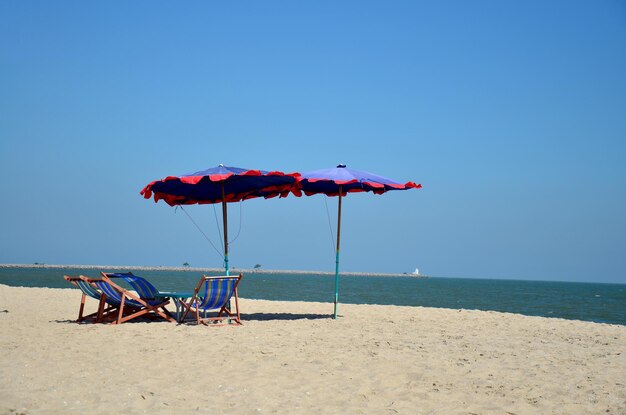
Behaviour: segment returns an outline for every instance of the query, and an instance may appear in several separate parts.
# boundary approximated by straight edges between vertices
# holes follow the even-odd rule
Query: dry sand
[[[356,305],[340,305],[340,319],[329,319],[332,304],[241,300],[244,326],[200,327],[163,322],[126,323],[119,326],[75,324],[80,295],[78,290],[0,287],[0,414],[64,413],[175,413],[242,414],[246,413],[385,414],[626,414],[626,327],[492,312],[411,307]],[[89,298],[87,308],[92,311],[97,303]]]

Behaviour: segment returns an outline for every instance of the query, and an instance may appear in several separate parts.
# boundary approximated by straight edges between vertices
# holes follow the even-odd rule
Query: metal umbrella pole
[[[334,310],[333,319],[337,318],[338,299],[339,285],[339,274],[340,252],[340,245],[341,223],[342,199],[342,186],[339,186],[338,212],[337,237],[336,256],[335,279],[335,287]]]
[[[224,181],[221,185],[222,201],[223,222],[224,240],[224,264],[225,268],[226,276],[230,275],[229,271],[228,242],[227,207],[225,199]]]

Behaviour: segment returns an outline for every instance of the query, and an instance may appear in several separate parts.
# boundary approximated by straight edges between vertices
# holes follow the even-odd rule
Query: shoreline
[[[224,270],[221,268],[186,267],[160,266],[131,266],[109,265],[89,265],[67,264],[0,264],[0,268],[18,268],[22,269],[27,268],[52,269],[79,269],[112,270],[149,271],[165,271],[188,272],[203,272],[218,273]],[[232,268],[229,270],[234,273],[254,274],[313,275],[334,276],[335,272],[323,271],[288,270],[253,269]],[[340,272],[341,276],[391,277],[430,278],[426,275],[418,275],[407,273],[382,273],[360,272]]]

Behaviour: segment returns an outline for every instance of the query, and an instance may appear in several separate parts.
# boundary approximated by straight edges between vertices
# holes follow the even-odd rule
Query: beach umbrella
[[[323,194],[329,196],[338,196],[338,214],[335,271],[335,287],[334,310],[333,318],[337,318],[337,311],[339,283],[341,220],[342,198],[349,193],[362,192],[372,192],[376,194],[381,194],[393,190],[421,189],[421,184],[409,182],[403,184],[384,177],[367,172],[348,168],[341,163],[336,168],[324,169],[302,173],[298,181],[298,188],[308,196],[316,194]],[[299,196],[301,192],[297,191],[293,193]]]
[[[229,275],[229,265],[227,203],[236,202],[259,197],[270,198],[278,196],[286,197],[294,188],[298,174],[294,173],[287,174],[277,171],[271,172],[224,166],[220,164],[219,166],[180,176],[170,176],[150,183],[139,193],[147,199],[154,197],[155,203],[162,199],[171,206],[197,204],[207,204],[222,203],[224,242],[224,263],[226,274]]]

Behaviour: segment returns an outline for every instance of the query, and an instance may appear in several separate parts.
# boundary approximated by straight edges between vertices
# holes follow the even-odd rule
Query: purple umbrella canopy
[[[372,192],[376,194],[382,194],[388,191],[397,190],[420,189],[422,185],[411,182],[402,183],[368,172],[348,168],[341,163],[336,168],[324,169],[302,173],[298,179],[298,189],[293,193],[300,197],[302,192],[308,196],[323,194],[327,196],[338,196],[338,216],[337,233],[335,279],[334,318],[337,318],[337,311],[339,283],[340,242],[342,197],[348,193],[363,192]]]
[[[321,193],[330,196],[338,196],[340,192],[345,196],[346,193],[359,192],[372,192],[376,194],[381,194],[391,190],[407,190],[412,188],[419,189],[422,185],[411,182],[407,182],[403,184],[395,181],[369,172],[348,168],[342,164],[334,168],[317,170],[304,173],[300,175],[298,187],[308,196]]]

